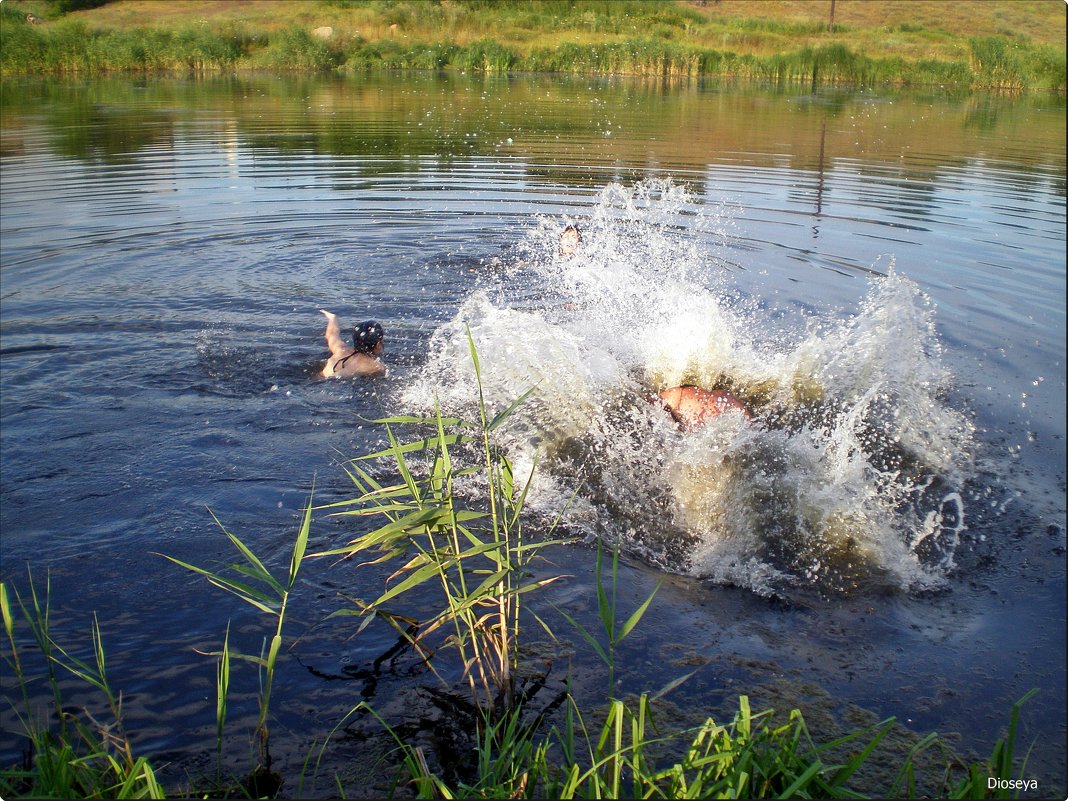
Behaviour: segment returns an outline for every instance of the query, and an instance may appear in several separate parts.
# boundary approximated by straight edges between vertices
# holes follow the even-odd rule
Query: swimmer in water
[[[564,261],[569,260],[575,256],[581,247],[582,241],[581,233],[576,225],[568,224],[564,229],[559,238],[559,255]],[[506,267],[519,268],[527,267],[528,261],[521,259],[509,265],[496,256],[481,266],[493,268],[502,268]],[[468,272],[475,272],[479,269],[473,266],[468,268]]]
[[[386,367],[379,358],[384,348],[384,333],[381,325],[374,321],[367,321],[352,329],[354,347],[348,347],[341,338],[336,316],[332,313],[321,309],[321,313],[328,319],[324,337],[332,354],[323,367],[321,375],[325,377],[348,378],[359,376],[371,377],[385,375]]]
[[[682,385],[663,390],[657,396],[667,411],[683,430],[695,431],[701,428],[712,418],[724,413],[734,411],[740,412],[749,420],[749,413],[743,404],[727,392],[719,390],[707,390],[691,385]]]
[[[574,256],[578,251],[581,246],[582,240],[581,234],[577,226],[571,225],[567,225],[562,233],[560,237],[559,252],[563,258],[568,259]]]

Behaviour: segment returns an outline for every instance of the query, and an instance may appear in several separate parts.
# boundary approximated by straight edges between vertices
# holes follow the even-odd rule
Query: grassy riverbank
[[[8,0],[0,6],[3,74],[84,74],[118,72],[187,74],[245,70],[457,69],[494,72],[521,71],[685,77],[712,76],[787,82],[920,85],[947,84],[977,88],[1065,89],[1065,4],[1040,0],[884,0],[836,0],[832,30],[829,0],[350,0],[228,0],[110,0]]]

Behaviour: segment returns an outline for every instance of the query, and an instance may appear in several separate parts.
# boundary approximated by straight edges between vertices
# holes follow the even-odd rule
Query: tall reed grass
[[[747,696],[738,697],[738,710],[731,722],[719,725],[712,717],[694,729],[660,733],[655,723],[652,699],[645,693],[632,704],[610,699],[602,727],[590,730],[580,709],[572,702],[561,728],[554,728],[546,738],[525,730],[492,751],[480,743],[479,764],[486,766],[475,783],[451,787],[425,769],[426,761],[409,751],[407,765],[420,798],[443,797],[593,799],[700,798],[862,798],[848,788],[848,781],[894,725],[892,720],[819,746],[814,742],[799,710],[793,710],[786,725],[774,725],[771,709],[754,715]],[[825,761],[828,752],[853,751],[845,762]],[[673,751],[679,755],[675,759],[654,756]]]
[[[598,615],[606,641],[603,646],[594,634],[565,612],[558,610],[567,619],[605,664],[608,672],[608,697],[612,697],[616,691],[615,674],[615,652],[618,645],[633,631],[648,609],[659,589],[660,585],[620,624],[618,614],[618,564],[619,552],[618,547],[614,550],[611,568],[611,593],[606,589],[603,577],[603,551],[598,545],[595,572],[595,584],[597,589]]]
[[[127,31],[92,31],[82,22],[64,20],[42,30],[37,26],[16,23],[4,26],[0,32],[0,69],[6,74],[46,73],[69,74],[128,72],[197,74],[233,69],[248,51],[252,39],[237,31],[219,33],[198,29],[167,31],[140,28]]]
[[[433,418],[396,417],[375,421],[385,426],[390,448],[349,461],[344,468],[360,493],[358,497],[322,507],[337,516],[385,519],[384,524],[344,545],[314,555],[347,558],[374,553],[371,564],[401,562],[391,578],[397,582],[371,601],[356,600],[355,612],[365,617],[361,629],[377,616],[396,621],[399,614],[390,607],[412,594],[436,587],[442,604],[437,612],[408,629],[397,629],[416,649],[429,654],[426,644],[440,631],[451,632],[444,642],[457,651],[473,706],[487,716],[510,708],[515,700],[514,676],[517,663],[522,596],[556,581],[559,577],[537,579],[529,574],[530,566],[542,548],[559,542],[546,538],[525,540],[523,510],[533,472],[519,485],[510,460],[496,442],[495,432],[531,394],[532,389],[492,416],[482,393],[480,363],[469,331],[470,353],[478,387],[478,421],[473,423],[443,416],[439,408]],[[399,483],[384,485],[378,482],[360,461],[388,459]],[[484,491],[470,505],[463,502],[457,483],[480,476]],[[427,433],[402,445],[392,430],[395,425],[423,427]],[[409,458],[422,453],[431,460],[423,475],[417,474]],[[467,445],[478,450],[477,464],[457,457]]]
[[[219,659],[217,678],[217,718],[218,752],[221,760],[221,745],[226,713],[226,696],[229,685],[230,659],[235,658],[251,663],[261,671],[258,720],[256,726],[258,761],[245,786],[257,796],[265,792],[271,796],[281,786],[282,777],[272,770],[270,747],[269,712],[278,659],[283,643],[283,633],[288,605],[307,546],[311,522],[312,504],[309,498],[291,553],[288,571],[284,578],[275,577],[266,567],[263,562],[244,542],[219,524],[242,558],[221,570],[208,570],[170,556],[164,557],[185,569],[203,576],[213,585],[228,592],[273,619],[274,634],[258,656],[233,652],[229,646],[229,625],[222,652],[211,654]]]
[[[821,744],[809,730],[800,710],[792,710],[784,723],[776,720],[771,710],[753,713],[746,695],[739,696],[733,720],[721,724],[711,717],[689,730],[656,723],[656,700],[678,684],[674,681],[655,695],[644,694],[631,701],[609,698],[601,715],[581,707],[569,694],[562,721],[549,727],[544,716],[528,721],[521,703],[487,714],[475,743],[476,776],[470,781],[451,784],[430,769],[423,749],[398,739],[397,744],[412,790],[419,798],[845,798],[865,798],[850,783],[895,726],[892,718]],[[93,618],[91,662],[74,655],[52,635],[49,581],[39,594],[31,575],[27,599],[0,582],[0,610],[8,648],[5,659],[19,685],[22,698],[19,718],[28,747],[24,764],[0,770],[0,794],[5,798],[98,798],[105,799],[189,797],[187,789],[167,795],[147,757],[135,755],[123,728],[121,693],[114,691],[107,678],[107,662],[100,626]],[[989,789],[989,779],[1008,780],[1025,776],[1026,756],[1020,765],[1016,757],[1020,709],[1036,693],[1034,689],[1013,705],[1007,730],[985,761],[966,763],[934,733],[921,739],[905,754],[893,780],[880,792],[880,798],[929,798],[931,783],[920,780],[915,767],[923,753],[937,750],[945,767],[937,797],[956,799],[1011,797],[1006,789]],[[235,591],[238,583],[215,572],[194,570],[256,607],[281,596],[259,558],[234,541],[244,558],[236,571],[268,587]],[[57,668],[100,691],[111,716],[109,723],[85,709],[76,714],[65,705]],[[224,725],[230,653],[228,633],[219,661],[217,714],[220,742]],[[51,692],[51,714],[45,715],[30,690],[32,672],[45,676]],[[209,791],[242,797],[272,796],[279,786],[246,781],[244,787]],[[286,584],[291,589],[301,558],[307,513],[293,550]],[[598,576],[598,594],[608,600],[603,574]],[[28,629],[31,648],[24,645],[21,629]],[[34,668],[25,660],[28,655],[43,663]],[[635,612],[621,631],[641,617]],[[612,584],[616,581],[616,563],[613,559]],[[612,619],[606,607],[601,618]]]

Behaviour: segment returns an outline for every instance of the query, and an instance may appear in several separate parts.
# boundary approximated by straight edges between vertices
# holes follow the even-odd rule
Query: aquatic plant
[[[526,400],[523,396],[491,419],[480,395],[480,423],[473,425],[435,415],[431,435],[401,445],[389,430],[391,448],[368,457],[392,457],[403,481],[383,487],[354,461],[345,467],[356,482],[369,490],[340,514],[383,514],[391,521],[355,543],[385,551],[384,562],[413,547],[417,555],[395,573],[405,578],[375,602],[359,604],[355,613],[398,621],[382,604],[424,581],[440,579],[449,603],[439,615],[407,633],[412,646],[420,647],[436,624],[456,623],[452,644],[460,650],[473,692],[482,687],[472,676],[493,677],[501,686],[483,695],[470,776],[452,782],[431,770],[425,752],[401,738],[365,702],[352,711],[374,715],[396,738],[401,759],[418,797],[633,798],[742,797],[863,798],[850,783],[895,725],[892,718],[821,744],[811,734],[799,708],[791,711],[786,722],[776,722],[772,710],[752,714],[747,695],[740,695],[733,721],[723,724],[710,717],[692,729],[656,724],[656,701],[687,678],[679,677],[657,693],[630,700],[608,697],[603,711],[583,709],[567,688],[562,722],[546,730],[555,704],[531,715],[525,697],[502,696],[515,672],[498,672],[498,659],[514,669],[519,651],[519,596],[554,580],[530,580],[524,571],[543,543],[524,543],[519,522],[529,482],[518,492],[511,466],[493,444],[492,432]],[[6,797],[165,798],[149,759],[134,754],[123,728],[121,695],[110,687],[100,626],[93,616],[91,664],[57,643],[52,633],[48,585],[40,597],[31,577],[28,601],[0,582],[0,611],[10,653],[7,661],[21,688],[24,712],[18,716],[31,748],[25,765],[0,770],[0,791]],[[286,579],[276,578],[240,539],[225,531],[244,559],[229,568],[238,578],[166,557],[277,619],[267,657],[233,656],[257,664],[265,673],[258,725],[261,765],[241,790],[253,796],[274,794],[282,777],[269,775],[268,710],[287,604],[305,553],[313,506],[309,499],[292,550]],[[931,785],[917,780],[916,760],[927,751],[940,750],[945,771],[940,795],[949,798],[1008,797],[1008,790],[988,791],[991,778],[1005,788],[1018,775],[1015,757],[1020,708],[1036,693],[1032,690],[1013,706],[1007,731],[984,762],[969,763],[959,758],[935,733],[923,738],[907,752],[886,797],[923,798]],[[612,672],[614,645],[633,632],[653,600],[651,595],[619,626],[617,620],[618,551],[612,560],[609,586],[599,557],[596,578],[599,616],[610,644],[606,648],[585,628],[579,631]],[[57,724],[44,725],[34,709],[15,611],[20,610],[49,682]],[[63,704],[56,667],[103,692],[113,721],[106,725],[87,711],[74,717]],[[492,477],[488,512],[461,508],[455,479],[476,476],[485,469]],[[217,747],[220,763],[231,657],[228,629],[217,664]],[[477,444],[485,463],[461,467],[452,455]],[[416,454],[433,453],[427,479],[415,479]],[[426,419],[395,417],[386,426],[427,423]],[[469,333],[469,345],[480,385],[480,370]],[[360,553],[356,545],[334,553]],[[604,716],[598,729],[586,721]]]
[[[221,659],[218,677],[217,724],[220,741],[225,720],[225,691],[229,685],[229,665],[231,657],[250,662],[263,672],[259,701],[259,714],[256,726],[258,750],[258,764],[249,778],[248,786],[257,796],[265,792],[271,796],[281,783],[281,777],[271,771],[272,762],[269,746],[269,710],[278,657],[283,643],[283,631],[287,607],[307,545],[311,522],[312,502],[309,498],[291,553],[288,571],[284,579],[276,578],[248,546],[215,519],[245,561],[228,565],[224,570],[214,571],[195,566],[171,556],[163,555],[171,562],[205,577],[212,584],[228,592],[274,619],[274,634],[265,647],[266,655],[255,656],[230,652],[228,633],[221,652],[212,655]],[[226,575],[227,570],[238,575],[237,579]]]
[[[602,563],[602,548],[598,542],[596,562],[595,584],[597,592],[598,614],[607,642],[606,646],[601,645],[595,636],[571,616],[561,610],[558,610],[578,631],[583,638],[606,665],[608,672],[608,696],[612,697],[615,690],[615,649],[634,629],[647,611],[661,585],[659,584],[650,594],[622,624],[617,626],[618,568],[619,548],[618,543],[613,552],[611,571],[611,597],[604,586]]]
[[[422,749],[397,738],[399,754],[418,797],[605,798],[787,797],[802,798],[865,798],[849,785],[895,724],[892,718],[821,744],[812,736],[799,709],[791,710],[786,723],[777,723],[771,710],[753,714],[747,696],[740,694],[734,720],[722,725],[710,717],[697,727],[683,729],[655,724],[655,701],[678,684],[673,682],[655,695],[644,693],[633,702],[609,698],[599,730],[588,726],[584,712],[569,691],[562,724],[543,732],[548,716],[527,717],[521,703],[487,717],[474,744],[476,773],[470,781],[451,784],[431,770]],[[48,587],[39,595],[31,577],[28,601],[15,592],[12,605],[8,583],[0,583],[0,609],[9,651],[6,660],[21,688],[24,710],[18,717],[30,746],[24,765],[0,770],[0,790],[5,798],[167,798],[147,757],[135,757],[122,725],[121,696],[109,685],[100,627],[94,616],[92,635],[93,664],[74,656],[52,636]],[[1026,763],[1015,768],[1020,708],[1038,691],[1032,690],[1013,705],[1006,734],[996,743],[988,760],[969,763],[959,758],[936,733],[925,736],[910,749],[883,797],[920,798],[928,792],[917,779],[916,762],[926,751],[939,750],[944,768],[940,798],[1009,798],[1010,781],[1025,774]],[[23,648],[19,644],[17,610],[30,633],[53,693],[55,724],[45,725],[32,704]],[[64,706],[55,666],[102,691],[114,718],[107,725],[86,710],[76,717]],[[221,655],[219,706],[225,709],[229,651],[227,635]],[[244,791],[259,796],[266,790],[250,783]],[[243,593],[251,604],[259,593]],[[356,710],[377,714],[362,703]],[[1000,789],[990,790],[991,779]]]
[[[513,710],[500,724],[497,738],[480,740],[477,745],[479,772],[475,781],[450,785],[429,769],[423,752],[397,739],[412,785],[420,798],[792,798],[868,798],[850,785],[897,723],[893,717],[821,744],[814,739],[799,708],[791,710],[785,723],[776,723],[773,709],[752,713],[747,695],[737,696],[738,710],[730,723],[721,724],[711,717],[695,728],[663,731],[654,723],[654,697],[643,693],[633,705],[610,699],[601,729],[590,732],[574,699],[570,697],[564,724],[545,735],[518,724],[520,709]],[[1033,691],[1014,705],[1007,737],[999,741],[987,763],[965,763],[935,734],[930,734],[908,751],[893,783],[879,796],[890,798],[929,798],[916,781],[916,761],[927,749],[941,748],[946,771],[940,796],[950,798],[1008,797],[1007,791],[990,792],[988,779],[1007,787],[1014,774],[1013,757],[1019,707],[1032,696]],[[963,771],[965,777],[953,782],[953,771]]]
[[[718,724],[712,716],[693,729],[656,726],[653,713],[655,702],[689,677],[679,677],[652,696],[642,692],[635,705],[611,697],[611,686],[600,730],[591,729],[569,688],[563,723],[544,734],[539,728],[547,719],[544,711],[529,721],[521,704],[488,718],[474,746],[478,758],[475,778],[451,784],[430,769],[422,748],[409,745],[366,704],[357,706],[373,714],[393,737],[418,798],[749,798],[867,798],[850,785],[897,723],[893,717],[817,745],[799,708],[792,708],[785,723],[777,723],[773,709],[753,714],[747,695],[738,695],[738,709],[729,725]],[[998,741],[986,763],[964,763],[935,732],[925,736],[908,750],[892,784],[881,793],[882,798],[925,798],[931,783],[917,783],[916,762],[929,749],[939,749],[945,769],[940,796],[948,798],[1008,797],[1006,790],[990,793],[990,778],[1000,787],[1012,787],[1019,708],[1038,691],[1033,689],[1013,705],[1006,737]],[[608,607],[599,563],[597,582],[602,622],[610,633],[614,603]],[[585,639],[611,667],[611,655],[580,627]],[[652,600],[651,596],[627,622],[636,623]],[[612,560],[612,586],[616,585],[618,561]],[[1026,758],[1017,775],[1024,775]],[[954,782],[955,772],[965,774]]]
[[[984,762],[967,763],[948,748],[937,734],[930,734],[922,739],[910,750],[886,795],[890,797],[920,798],[915,775],[915,763],[920,754],[931,748],[941,748],[945,773],[941,783],[942,796],[951,799],[1010,798],[1009,789],[1026,774],[1026,755],[1018,772],[1014,772],[1016,741],[1021,707],[1039,692],[1035,687],[1012,705],[1006,735],[995,743],[990,757]]]
[[[106,656],[99,624],[94,613],[91,635],[93,658],[92,664],[77,657],[56,641],[51,632],[50,577],[46,581],[43,595],[39,595],[31,573],[28,602],[14,589],[14,607],[6,583],[0,582],[0,612],[10,652],[8,663],[21,690],[23,710],[18,717],[28,744],[23,764],[19,767],[0,770],[0,795],[5,798],[21,797],[42,798],[164,798],[164,793],[147,758],[136,755],[124,730],[121,695],[112,689],[107,677]],[[52,718],[59,723],[55,727],[44,722],[29,693],[30,680],[16,633],[16,606],[30,632],[52,693]],[[76,714],[65,706],[56,670],[57,666],[101,692],[107,703],[111,721],[105,723],[85,709]]]
[[[428,655],[427,640],[441,629],[453,630],[445,643],[457,649],[474,707],[485,712],[509,709],[514,701],[513,675],[517,663],[521,597],[560,578],[530,578],[528,568],[541,549],[559,540],[524,541],[522,512],[533,471],[522,487],[517,483],[512,463],[494,441],[494,433],[530,395],[529,390],[491,418],[482,391],[480,366],[473,339],[468,330],[469,349],[479,390],[478,423],[444,417],[438,407],[433,418],[393,417],[375,421],[386,426],[390,448],[349,461],[344,468],[361,494],[356,498],[321,507],[338,516],[385,517],[385,524],[341,546],[312,555],[348,558],[371,551],[382,554],[371,561],[376,564],[407,558],[391,577],[399,581],[373,600],[353,599],[357,609],[341,612],[365,616],[361,629],[377,616],[389,620],[416,650]],[[444,604],[435,614],[416,623],[413,631],[399,627],[389,605],[418,588],[437,583]],[[360,460],[390,459],[401,482],[385,487],[359,464]],[[462,504],[456,482],[478,476],[486,482],[485,495],[472,509]],[[392,427],[397,425],[430,427],[429,433],[405,444],[398,442]],[[456,457],[457,446],[476,445],[482,463],[465,465]],[[424,475],[417,475],[409,459],[417,453],[432,459]]]
[[[222,649],[216,669],[216,730],[217,734],[216,757],[216,782],[222,784],[223,743],[228,704],[230,673],[229,628],[228,624]]]

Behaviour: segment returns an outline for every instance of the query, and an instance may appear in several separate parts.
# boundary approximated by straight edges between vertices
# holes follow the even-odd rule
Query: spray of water
[[[609,185],[581,227],[583,244],[576,254],[559,253],[560,220],[542,219],[524,243],[522,259],[488,279],[432,337],[428,362],[400,399],[406,407],[429,411],[437,400],[449,412],[470,413],[477,397],[465,332],[470,328],[482,363],[485,396],[491,407],[503,408],[532,386],[535,393],[502,434],[518,474],[538,465],[528,503],[548,516],[557,513],[577,487],[582,487],[566,518],[573,530],[615,541],[661,567],[776,595],[807,587],[828,594],[878,587],[937,588],[954,568],[954,554],[966,521],[960,488],[969,471],[974,431],[966,418],[943,400],[951,379],[941,362],[931,303],[910,280],[893,270],[873,281],[860,308],[846,319],[810,320],[804,332],[768,338],[765,311],[736,292],[713,252],[729,237],[730,218],[700,209],[684,189],[665,180],[629,187]],[[752,417],[724,413],[696,432],[682,432],[649,396],[663,388],[686,383],[729,391],[748,405]]]

